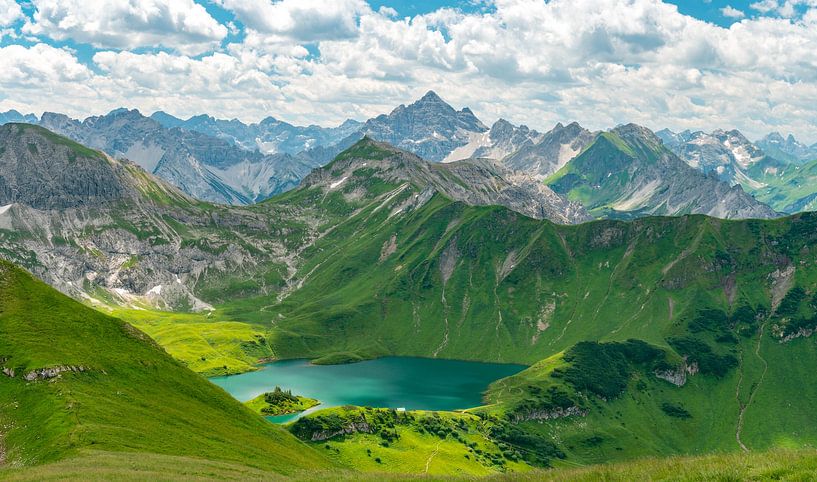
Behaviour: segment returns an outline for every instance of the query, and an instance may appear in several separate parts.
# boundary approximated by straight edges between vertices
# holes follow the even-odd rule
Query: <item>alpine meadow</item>
[[[255,0],[0,0],[0,480],[387,480],[584,481],[814,480],[817,476],[817,207],[817,4],[808,0],[577,0]]]

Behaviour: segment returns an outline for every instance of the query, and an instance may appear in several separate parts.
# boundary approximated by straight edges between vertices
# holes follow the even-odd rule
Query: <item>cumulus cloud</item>
[[[721,14],[726,17],[731,18],[737,19],[744,18],[746,13],[729,5],[720,9]]]
[[[0,27],[10,25],[17,20],[23,17],[22,8],[13,0],[0,0]]]
[[[59,41],[68,39],[102,48],[116,48],[123,49],[162,46],[175,49],[186,54],[202,53],[216,47],[227,34],[227,28],[219,23],[200,5],[191,0],[144,0],[137,2],[126,0],[32,0],[36,10],[32,19],[22,28],[25,33],[52,38]]]
[[[365,0],[334,0],[330,2],[323,0],[219,0],[220,5],[233,12],[251,30],[274,37],[278,40],[287,39],[310,43],[324,40],[350,38],[357,34],[357,21],[360,14],[371,11]]]
[[[809,9],[817,7],[817,0],[762,0],[750,4],[750,8],[754,9],[762,14],[770,14],[777,15],[784,18],[794,18],[803,13],[807,13]]]
[[[406,19],[386,9],[373,10],[361,1],[315,2],[308,0],[219,0],[244,26],[244,37],[222,48],[194,57],[181,52],[119,51],[108,48],[94,54],[92,70],[78,62],[67,49],[46,53],[65,62],[62,70],[84,76],[80,82],[61,77],[25,55],[46,55],[39,52],[16,52],[13,73],[0,72],[0,107],[19,107],[19,103],[29,103],[29,111],[53,110],[54,99],[24,87],[26,75],[38,80],[31,85],[48,85],[56,91],[73,89],[73,95],[59,96],[69,112],[98,113],[117,106],[137,107],[146,112],[160,109],[183,116],[205,112],[221,117],[238,117],[252,122],[270,114],[293,122],[335,124],[348,117],[362,119],[386,112],[433,89],[457,107],[469,106],[488,124],[500,116],[542,130],[556,123],[576,120],[595,130],[626,122],[638,122],[654,128],[739,128],[756,138],[772,130],[790,131],[810,142],[817,142],[817,60],[813,53],[817,40],[817,0],[797,0],[794,17],[786,18],[779,12],[786,2],[769,2],[769,16],[746,17],[726,28],[681,14],[674,5],[652,0],[495,0],[491,9],[469,14],[449,7]]]

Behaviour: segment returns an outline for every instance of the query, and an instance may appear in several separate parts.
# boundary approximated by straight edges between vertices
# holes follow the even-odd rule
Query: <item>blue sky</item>
[[[456,107],[469,106],[488,125],[500,117],[542,130],[573,119],[594,130],[635,121],[653,128],[738,128],[755,138],[775,129],[817,143],[817,0],[695,0],[666,3],[658,0],[229,0],[0,0],[0,111],[14,108],[26,112],[60,111],[80,118],[124,106],[149,113],[159,109],[183,117],[203,113],[253,122],[269,115],[295,123],[337,124],[347,118],[366,119],[434,90]]]

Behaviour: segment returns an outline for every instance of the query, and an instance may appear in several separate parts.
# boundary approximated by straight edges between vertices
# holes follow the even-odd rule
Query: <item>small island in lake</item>
[[[254,411],[265,416],[273,416],[291,414],[303,411],[320,404],[318,400],[301,396],[293,395],[291,390],[284,390],[276,386],[273,391],[262,394],[255,398],[244,403]]]

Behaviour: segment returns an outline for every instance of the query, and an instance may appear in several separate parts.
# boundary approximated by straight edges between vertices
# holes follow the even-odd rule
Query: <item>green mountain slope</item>
[[[224,461],[287,473],[302,468],[327,468],[332,464],[287,433],[258,417],[221,390],[174,361],[145,335],[125,323],[92,310],[70,299],[6,262],[0,262],[0,358],[4,373],[0,375],[0,438],[5,465],[26,466],[53,461],[91,449],[99,451],[174,455]]]
[[[782,212],[791,213],[814,210],[817,206],[817,160],[801,164],[794,163],[765,170],[758,178],[764,185],[752,191],[756,198]]]

